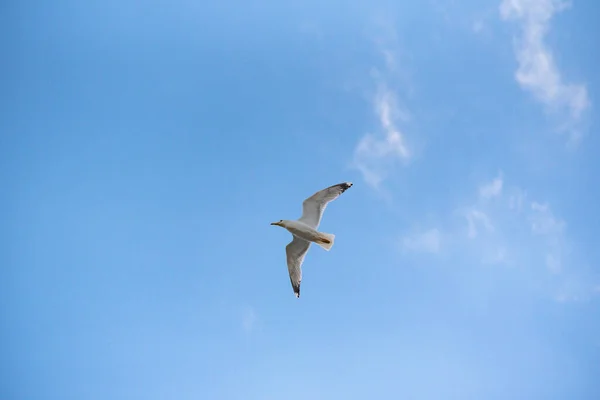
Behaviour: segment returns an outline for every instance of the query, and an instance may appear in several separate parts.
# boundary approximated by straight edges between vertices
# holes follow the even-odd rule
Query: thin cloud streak
[[[485,184],[480,187],[479,192],[481,198],[488,199],[500,195],[502,191],[503,185],[503,181],[501,175],[500,177],[495,178],[492,182]]]
[[[590,104],[586,86],[581,84],[569,84],[564,82],[560,72],[553,58],[552,52],[545,42],[546,35],[550,28],[550,21],[553,16],[569,7],[569,3],[557,0],[503,0],[499,8],[501,18],[506,21],[517,21],[520,25],[520,33],[515,39],[515,50],[518,66],[515,77],[520,86],[529,92],[552,112],[566,112],[566,119],[565,128],[569,129],[574,136],[572,140],[577,140],[579,135],[573,128]]]
[[[440,251],[441,243],[441,235],[439,230],[435,228],[422,232],[416,233],[402,237],[402,246],[404,250],[408,251],[432,253],[437,253]]]
[[[396,37],[393,29],[386,25],[384,37],[377,40],[380,52],[384,65],[383,72],[374,67],[372,73],[377,83],[377,90],[372,103],[379,128],[377,133],[368,132],[358,141],[353,155],[352,166],[361,172],[366,183],[374,188],[379,189],[382,183],[399,164],[408,162],[411,158],[411,152],[406,140],[406,136],[399,125],[409,119],[409,114],[399,106],[398,97],[389,84],[398,73],[399,64],[393,44],[396,43]]]
[[[382,132],[382,135],[367,134],[360,140],[355,149],[354,156],[354,164],[357,169],[361,171],[366,182],[373,187],[378,187],[385,178],[397,160],[408,160],[410,157],[410,152],[405,142],[404,135],[397,127],[396,121],[399,119],[400,113],[397,107],[394,94],[384,85],[380,90],[376,98],[374,106]]]
[[[401,245],[404,250],[418,253],[433,252],[458,259],[466,256],[476,263],[529,270],[535,281],[534,286],[546,285],[547,294],[555,300],[561,302],[578,301],[587,299],[599,293],[595,290],[600,282],[600,276],[594,275],[589,269],[582,254],[576,250],[566,231],[567,223],[555,214],[549,204],[531,199],[523,189],[516,187],[507,187],[501,173],[498,177],[479,186],[474,202],[453,211],[447,220],[426,232],[406,235]],[[443,249],[438,240],[444,238]]]

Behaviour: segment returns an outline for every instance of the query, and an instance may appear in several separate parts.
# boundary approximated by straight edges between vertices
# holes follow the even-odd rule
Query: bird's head
[[[284,227],[284,221],[282,220],[279,221],[271,223],[271,225],[280,226],[280,227]]]

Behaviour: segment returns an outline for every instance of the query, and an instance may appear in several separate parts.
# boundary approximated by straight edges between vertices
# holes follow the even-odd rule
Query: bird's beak
[[[280,226],[280,223],[278,222],[274,222],[269,225],[271,225]]]

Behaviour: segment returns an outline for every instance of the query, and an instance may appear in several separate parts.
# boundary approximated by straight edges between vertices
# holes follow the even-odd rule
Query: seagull
[[[300,297],[300,284],[302,277],[301,266],[312,241],[327,251],[333,246],[335,235],[317,231],[319,225],[324,211],[328,203],[334,200],[353,185],[351,182],[344,182],[329,187],[317,192],[308,198],[303,203],[303,212],[301,217],[297,220],[281,220],[270,224],[285,228],[293,235],[293,239],[286,247],[287,265],[291,283],[296,298]]]

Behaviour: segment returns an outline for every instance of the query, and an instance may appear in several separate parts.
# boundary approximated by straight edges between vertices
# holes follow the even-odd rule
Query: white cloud
[[[355,149],[354,158],[354,164],[363,174],[363,176],[367,183],[374,187],[378,187],[397,160],[408,160],[411,155],[406,145],[403,133],[397,127],[397,121],[401,115],[396,103],[394,94],[383,84],[378,93],[374,102],[374,106],[382,132],[382,135],[367,134],[360,140]]]
[[[479,226],[484,227],[486,231],[490,232],[494,230],[494,227],[490,221],[489,217],[483,212],[476,209],[472,209],[467,211],[465,216],[467,220],[468,226],[468,238],[474,238],[478,236],[478,231],[477,227]]]
[[[406,136],[399,126],[400,122],[406,122],[409,118],[408,112],[400,107],[397,96],[390,84],[393,79],[394,75],[398,74],[398,65],[397,52],[392,44],[396,42],[395,34],[392,28],[386,25],[385,40],[378,40],[379,51],[382,57],[385,66],[383,71],[373,68],[373,75],[377,81],[377,90],[373,99],[373,107],[378,123],[378,133],[366,133],[359,141],[354,152],[353,167],[359,170],[368,184],[375,188],[379,188],[382,181],[386,179],[399,162],[407,162],[411,157],[411,152],[406,142]]]
[[[535,202],[531,202],[531,208],[532,212],[530,216],[531,227],[532,233],[543,235],[562,234],[564,226],[564,222],[555,218],[548,204],[542,204]]]
[[[515,189],[516,193],[510,195],[508,199],[508,205],[510,209],[519,212],[522,210],[524,201],[525,201],[525,193],[518,189]]]
[[[586,87],[581,84],[565,84],[551,52],[545,41],[545,37],[550,27],[550,21],[553,15],[567,8],[569,4],[559,0],[503,0],[499,8],[501,18],[505,20],[514,20],[520,23],[521,33],[516,39],[516,55],[518,66],[515,77],[522,88],[531,92],[534,97],[553,111],[566,110],[569,121],[568,125],[573,125],[589,105],[589,101]]]
[[[438,229],[434,228],[424,232],[416,233],[406,236],[402,240],[402,247],[408,251],[432,253],[436,253],[440,250],[441,240],[440,233]]]
[[[503,180],[501,176],[499,176],[492,181],[481,186],[479,190],[480,197],[486,199],[490,198],[495,197],[501,194],[503,185]]]
[[[507,186],[504,179],[498,178],[479,186],[473,201],[466,205],[455,210],[432,231],[405,237],[403,242],[404,248],[439,253],[442,258],[457,265],[467,262],[494,265],[498,268],[514,268],[527,271],[526,276],[532,279],[530,286],[534,288],[541,288],[549,296],[560,302],[582,300],[598,294],[595,288],[600,287],[600,277],[587,266],[584,255],[578,251],[568,234],[566,222],[556,215],[549,204],[532,199],[524,190],[517,187]],[[445,238],[443,249],[436,240],[441,237]],[[488,201],[492,195],[498,201]]]
[[[545,264],[547,269],[553,273],[558,273],[562,271],[563,263],[563,259],[568,251],[568,246],[564,236],[565,222],[555,217],[548,204],[541,204],[537,202],[531,202],[531,211],[528,217],[532,234],[542,238],[544,240],[546,253],[545,258]]]

